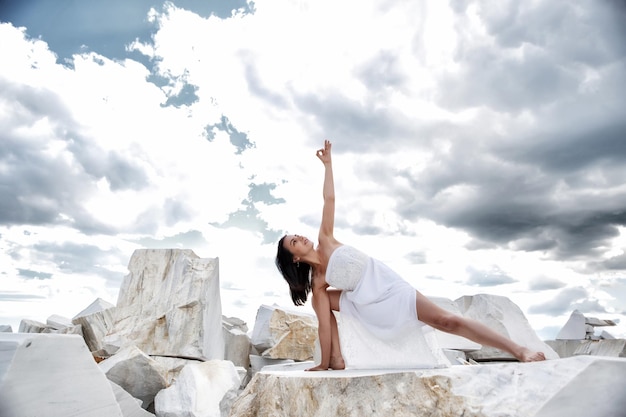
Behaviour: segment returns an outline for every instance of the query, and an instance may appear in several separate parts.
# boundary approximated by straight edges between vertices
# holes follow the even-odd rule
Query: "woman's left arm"
[[[317,157],[323,162],[325,171],[324,174],[323,195],[324,203],[320,228],[318,237],[320,242],[326,239],[334,240],[334,227],[335,205],[335,196],[333,172],[331,152],[332,145],[330,141],[325,140],[324,147],[316,152]]]

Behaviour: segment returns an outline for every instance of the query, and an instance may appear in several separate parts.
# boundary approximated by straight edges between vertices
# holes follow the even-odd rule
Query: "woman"
[[[323,164],[325,169],[323,190],[324,203],[317,247],[307,238],[297,235],[286,235],[279,241],[276,262],[277,267],[289,285],[292,299],[295,305],[304,305],[310,291],[312,295],[312,305],[317,316],[321,357],[320,364],[308,370],[313,371],[333,369],[337,370],[345,367],[339,343],[338,329],[333,310],[359,318],[378,336],[391,337],[409,321],[418,320],[439,330],[461,336],[481,344],[491,346],[510,353],[519,360],[525,362],[545,360],[545,355],[523,347],[476,321],[452,314],[436,305],[383,264],[336,240],[333,234],[335,207],[334,184],[330,142],[326,140],[322,149],[317,150],[316,154]]]

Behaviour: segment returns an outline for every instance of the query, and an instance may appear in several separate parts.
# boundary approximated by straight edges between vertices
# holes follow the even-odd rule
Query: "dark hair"
[[[295,306],[304,305],[307,300],[308,294],[311,290],[310,276],[311,270],[311,266],[305,262],[296,264],[293,261],[293,255],[283,245],[286,235],[279,240],[275,263],[279,271],[282,275],[289,285],[290,294]]]

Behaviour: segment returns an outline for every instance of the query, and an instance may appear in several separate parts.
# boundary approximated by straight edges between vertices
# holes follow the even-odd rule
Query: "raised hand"
[[[330,141],[329,140],[325,140],[324,144],[324,148],[322,148],[316,151],[316,156],[325,164],[331,163],[331,149],[332,145]]]

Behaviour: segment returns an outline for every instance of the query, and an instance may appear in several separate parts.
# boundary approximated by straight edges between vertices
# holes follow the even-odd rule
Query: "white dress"
[[[326,271],[326,281],[330,286],[343,290],[340,299],[340,312],[338,316],[341,349],[348,368],[402,368],[413,367],[428,368],[449,366],[449,362],[442,353],[436,341],[432,328],[418,320],[416,306],[416,289],[383,263],[365,254],[350,246],[342,245],[331,254]]]

